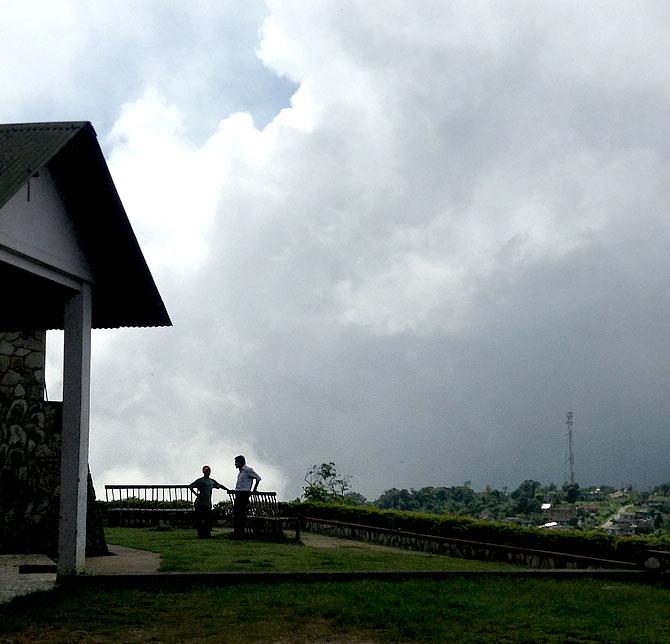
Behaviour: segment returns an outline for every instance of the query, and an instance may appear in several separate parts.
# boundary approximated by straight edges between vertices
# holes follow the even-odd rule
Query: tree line
[[[487,485],[484,490],[475,491],[469,481],[456,486],[429,486],[418,489],[404,489],[392,488],[383,492],[377,499],[370,501],[352,488],[351,477],[338,474],[334,461],[313,466],[305,476],[304,500],[357,505],[370,505],[377,508],[440,514],[450,514],[497,520],[512,517],[522,518],[535,523],[542,521],[541,509],[544,504],[549,504],[553,507],[581,502],[586,506],[605,505],[616,492],[620,503],[644,503],[652,499],[661,499],[658,503],[659,513],[670,513],[670,483],[664,483],[651,490],[639,493],[630,486],[621,491],[606,485],[582,488],[577,484],[566,483],[560,486],[553,483],[546,485],[534,480],[525,480],[515,489],[510,491],[506,488],[499,490]]]

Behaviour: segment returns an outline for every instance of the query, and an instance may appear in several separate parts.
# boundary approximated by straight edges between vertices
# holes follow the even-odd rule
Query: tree
[[[563,487],[563,491],[565,494],[566,501],[569,503],[574,503],[581,498],[581,491],[579,485],[576,483],[572,483],[570,484],[566,483]]]
[[[379,509],[390,509],[407,511],[419,509],[418,503],[414,497],[414,491],[410,492],[406,489],[401,489],[393,488],[384,492],[374,503]]]
[[[654,492],[656,494],[662,496],[670,496],[670,482],[669,482],[662,484],[655,487]]]
[[[346,493],[342,499],[342,502],[349,505],[363,505],[367,504],[367,499],[363,495],[355,491],[351,491]]]
[[[516,490],[511,493],[511,498],[515,501],[514,510],[516,514],[529,514],[539,512],[541,505],[541,498],[537,498],[542,495],[542,488],[541,483],[533,480],[524,480]]]
[[[317,465],[313,465],[304,477],[306,484],[303,495],[305,500],[310,501],[333,502],[342,502],[356,504],[365,503],[364,497],[351,489],[350,477],[338,475],[334,461]]]

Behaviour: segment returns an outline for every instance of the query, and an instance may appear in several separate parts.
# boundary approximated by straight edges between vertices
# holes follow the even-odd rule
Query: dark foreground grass
[[[106,528],[106,538],[109,543],[161,553],[161,571],[217,572],[222,571],[394,571],[427,571],[502,570],[516,568],[506,563],[472,561],[439,555],[375,547],[360,543],[342,540],[337,548],[313,548],[290,541],[279,543],[271,543],[260,541],[232,541],[224,533],[215,533],[212,539],[198,539],[194,530],[178,529],[163,531],[147,528]]]
[[[0,642],[285,642],[633,642],[656,643],[670,641],[670,589],[659,586],[585,579],[581,580],[476,579],[454,578],[444,581],[428,581],[246,584],[216,588],[200,586],[108,591],[81,587],[61,587],[54,591],[15,599],[11,604],[0,607]]]

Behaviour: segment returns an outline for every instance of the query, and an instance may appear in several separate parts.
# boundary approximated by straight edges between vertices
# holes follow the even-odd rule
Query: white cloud
[[[166,264],[180,270],[206,261],[208,251],[203,229],[214,214],[219,187],[210,180],[211,171],[203,155],[198,153],[185,137],[182,114],[177,107],[166,104],[156,90],[149,90],[142,99],[125,105],[106,142],[112,151],[108,158],[110,168],[136,233],[143,242],[144,251],[151,266],[158,270]]]

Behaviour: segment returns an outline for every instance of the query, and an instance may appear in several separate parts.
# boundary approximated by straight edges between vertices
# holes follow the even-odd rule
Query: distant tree
[[[491,486],[486,486],[485,490],[478,495],[480,503],[480,508],[477,516],[484,516],[497,519],[501,519],[514,513],[511,502],[505,490],[499,490],[491,488]]]
[[[545,488],[544,487],[543,502],[548,503],[552,505],[558,505],[563,502],[565,496],[563,491],[558,489],[555,484],[552,484]]]
[[[653,521],[646,521],[644,522],[639,522],[635,530],[636,534],[645,535],[651,534],[655,530],[655,526]]]
[[[654,492],[656,494],[660,496],[670,496],[670,482],[669,482],[662,484],[655,487]]]
[[[543,492],[542,486],[539,482],[532,480],[524,480],[517,489],[512,492],[510,496],[514,501],[514,510],[515,514],[531,514],[539,512],[541,507]]]
[[[359,493],[354,491],[350,491],[345,494],[342,498],[342,502],[348,505],[363,505],[367,503],[367,499],[363,495]]]
[[[305,500],[311,501],[334,502],[345,502],[355,504],[367,502],[364,497],[351,489],[350,477],[338,475],[334,461],[312,466],[304,478],[306,484],[303,490],[303,496]]]
[[[524,480],[518,487],[518,488],[511,493],[511,498],[515,499],[524,498],[534,498],[537,492],[541,490],[542,486],[540,482],[533,480]]]
[[[565,495],[565,500],[569,503],[574,503],[581,498],[581,491],[578,483],[570,484],[565,483],[563,487],[563,491]]]
[[[384,492],[373,504],[382,509],[392,509],[408,511],[418,511],[436,514],[459,514],[477,517],[483,512],[490,515],[497,516],[498,512],[493,510],[506,500],[503,494],[488,487],[486,493],[477,493],[470,486],[469,482],[461,486],[445,487],[435,487],[429,486],[416,490],[410,490],[393,488]]]
[[[390,509],[410,511],[419,509],[418,503],[414,497],[414,491],[410,492],[406,489],[401,489],[393,488],[384,492],[373,504],[382,509]]]

